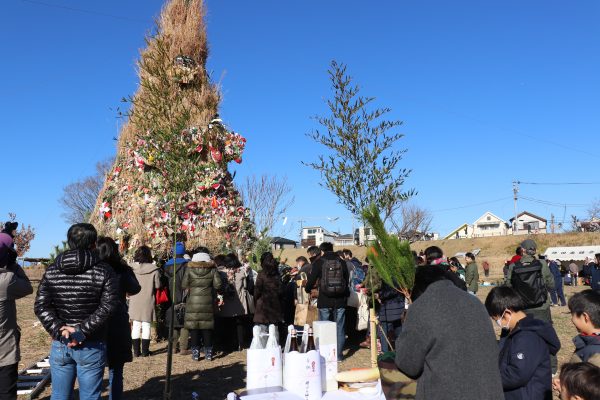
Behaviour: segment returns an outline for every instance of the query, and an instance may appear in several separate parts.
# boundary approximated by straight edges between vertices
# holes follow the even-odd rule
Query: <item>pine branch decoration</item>
[[[379,211],[375,205],[371,205],[364,210],[362,214],[364,219],[373,230],[377,240],[367,251],[367,256],[370,262],[376,269],[383,281],[401,293],[408,299],[410,299],[410,292],[414,285],[415,273],[415,263],[408,241],[400,241],[398,237],[387,232],[380,216]]]

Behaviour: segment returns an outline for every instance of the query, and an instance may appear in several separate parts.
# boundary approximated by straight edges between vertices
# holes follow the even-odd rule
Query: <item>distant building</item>
[[[513,234],[518,235],[545,233],[547,232],[547,220],[532,213],[525,211],[517,215],[517,221],[515,224],[515,219],[514,217],[510,219],[510,225],[512,229]]]
[[[592,218],[591,220],[587,221],[581,221],[577,222],[577,225],[580,231],[585,232],[599,232],[600,230],[600,218]]]
[[[488,211],[473,223],[473,237],[483,237],[504,236],[509,233],[509,224],[505,221],[492,213]]]
[[[334,242],[334,246],[339,247],[344,247],[351,246],[355,244],[354,239],[354,235],[352,234],[340,234],[335,238]]]
[[[271,241],[271,245],[273,250],[289,249],[296,248],[297,248],[298,242],[290,239],[288,239],[281,237],[273,237]]]
[[[318,246],[324,242],[329,242],[334,243],[336,238],[338,235],[320,226],[314,226],[310,227],[304,227],[302,230],[302,235],[301,246],[304,248],[314,245]]]
[[[376,240],[376,236],[375,236],[372,228],[363,226],[355,230],[355,243],[361,246],[368,244],[375,241]]]
[[[463,224],[456,228],[443,238],[444,240],[453,239],[462,239],[469,238],[473,237],[473,226],[466,223]]]

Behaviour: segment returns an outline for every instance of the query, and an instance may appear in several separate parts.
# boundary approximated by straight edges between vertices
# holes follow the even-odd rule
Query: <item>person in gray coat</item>
[[[153,261],[151,251],[148,246],[141,246],[136,251],[134,255],[134,261],[131,266],[141,287],[140,293],[130,297],[129,306],[129,316],[132,321],[132,328],[131,333],[134,357],[141,356],[149,356],[149,350],[151,331],[151,324],[154,319],[155,309],[155,297],[156,289],[161,288],[160,273],[159,269]]]
[[[475,297],[460,289],[445,276],[445,272],[436,266],[424,266],[417,269],[413,294],[413,302],[408,308],[402,331],[396,342],[396,366],[406,375],[417,380],[416,400],[428,399],[495,400],[504,398],[498,364],[498,348],[495,335],[488,315],[482,303]]]
[[[13,240],[10,235],[0,232],[0,399],[17,399],[18,363],[20,359],[19,347],[20,331],[17,322],[17,316],[15,300],[33,293],[32,285],[22,269],[16,262],[16,253],[13,247]]]

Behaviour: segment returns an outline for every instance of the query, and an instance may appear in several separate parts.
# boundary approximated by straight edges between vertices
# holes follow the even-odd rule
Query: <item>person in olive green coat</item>
[[[188,291],[186,307],[184,327],[189,330],[191,338],[192,350],[192,359],[196,361],[200,360],[200,335],[202,335],[205,357],[208,361],[212,360],[212,340],[214,325],[214,311],[216,292],[221,290],[222,281],[215,264],[211,259],[206,249],[201,249],[204,251],[194,254],[192,261],[187,263],[187,269],[183,278],[182,287]]]
[[[467,286],[468,292],[472,294],[476,294],[478,290],[479,275],[478,271],[478,267],[475,261],[475,256],[470,252],[465,254],[465,259],[467,264],[465,268],[465,279]]]

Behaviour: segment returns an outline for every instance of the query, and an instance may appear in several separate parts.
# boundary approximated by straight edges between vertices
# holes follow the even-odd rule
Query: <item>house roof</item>
[[[353,240],[354,239],[354,235],[352,234],[337,234],[339,235],[335,238],[338,239],[349,239]]]
[[[544,218],[536,215],[532,213],[527,211],[523,211],[517,215],[517,218],[522,216],[523,215],[529,215],[529,216],[539,220],[542,221],[546,222],[548,221]],[[512,222],[514,219],[514,217],[513,217],[508,220]]]
[[[477,222],[483,219],[488,214],[500,222],[505,223],[506,223],[503,219],[497,216],[491,212],[489,211],[487,211],[480,217],[476,220],[475,220],[474,224],[477,224]],[[486,220],[485,222],[487,222]],[[490,222],[491,224],[491,221]]]
[[[453,236],[454,236],[456,232],[465,228],[466,227],[468,227],[468,225],[466,222],[455,229],[446,236],[445,235],[444,239],[448,239]]]
[[[271,240],[271,244],[297,244],[297,241],[281,237],[273,237]]]

